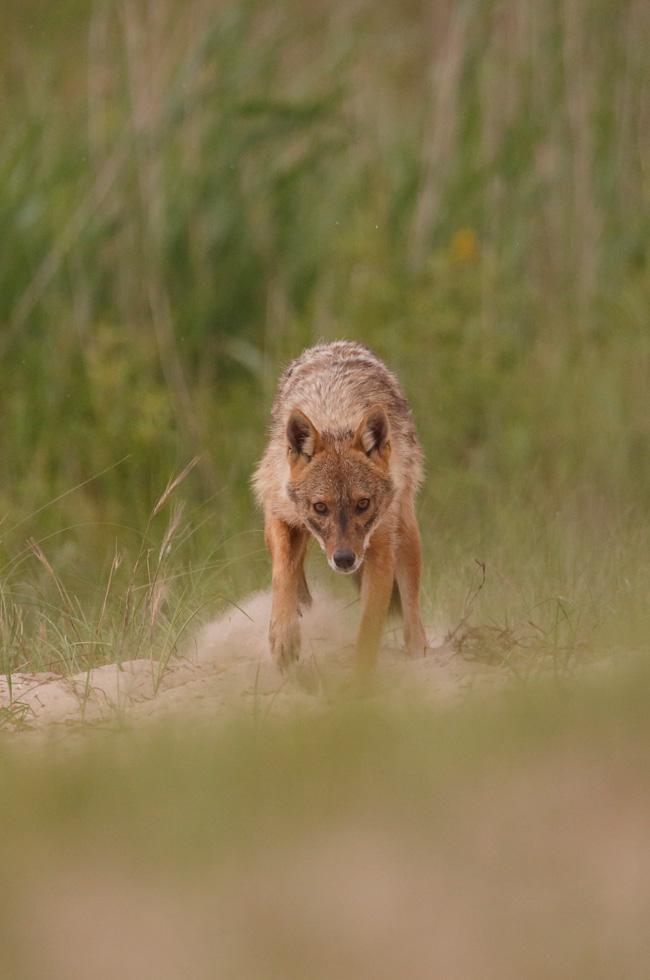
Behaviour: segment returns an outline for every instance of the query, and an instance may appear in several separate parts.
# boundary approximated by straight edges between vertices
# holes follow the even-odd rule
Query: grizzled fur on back
[[[338,341],[309,348],[287,368],[280,381],[272,410],[270,441],[253,479],[256,495],[267,516],[274,515],[291,525],[304,522],[304,516],[297,512],[295,497],[290,484],[300,480],[287,440],[287,426],[292,413],[296,408],[307,417],[320,437],[321,446],[338,459],[345,471],[345,456],[366,413],[374,406],[383,406],[390,426],[390,452],[387,456],[387,472],[383,475],[381,466],[373,467],[373,482],[388,476],[392,487],[391,497],[414,493],[422,480],[422,455],[409,408],[396,377],[372,351],[357,342]],[[387,493],[387,487],[375,486],[374,491]],[[306,446],[308,452],[313,449],[307,435]],[[320,483],[327,482],[327,473],[322,473]],[[319,485],[313,491],[323,493],[325,488]],[[312,532],[318,537],[318,528],[311,527]]]

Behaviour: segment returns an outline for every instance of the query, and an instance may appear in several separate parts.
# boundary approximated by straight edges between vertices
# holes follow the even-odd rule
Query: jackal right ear
[[[294,408],[289,417],[286,432],[290,451],[297,456],[303,456],[310,460],[321,448],[321,440],[320,435],[309,418],[298,409]]]
[[[354,437],[353,446],[371,456],[376,453],[381,457],[387,457],[390,453],[390,425],[385,410],[379,403],[369,409],[359,425]]]

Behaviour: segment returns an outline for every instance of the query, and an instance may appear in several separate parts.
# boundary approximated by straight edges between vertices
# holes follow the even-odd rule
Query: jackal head
[[[300,518],[325,551],[330,566],[337,572],[352,573],[360,567],[372,534],[392,500],[395,490],[389,471],[390,448],[390,429],[388,419],[382,406],[378,405],[369,409],[355,432],[344,435],[319,433],[309,418],[297,408],[291,412],[286,429],[290,467],[290,478],[287,489]]]

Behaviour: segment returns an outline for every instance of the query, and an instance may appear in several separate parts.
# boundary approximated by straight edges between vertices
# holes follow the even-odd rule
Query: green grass
[[[532,7],[481,0],[432,6],[371,2],[319,4],[240,2],[48,4],[9,4],[2,41],[0,160],[0,380],[1,390],[0,580],[3,667],[54,665],[57,670],[148,651],[169,656],[183,623],[209,614],[269,579],[247,480],[263,444],[272,391],[282,363],[319,337],[354,337],[374,346],[399,373],[413,406],[429,465],[419,510],[425,538],[428,600],[442,619],[455,622],[475,581],[475,559],[486,564],[487,582],[474,608],[479,623],[553,630],[560,606],[580,642],[612,649],[647,644],[647,545],[649,470],[648,200],[643,158],[648,30],[641,4],[611,0],[590,4],[547,0]],[[150,512],[164,485],[196,454],[201,461],[174,497],[186,507],[161,571],[156,560],[168,522]],[[165,581],[157,612],[162,632],[152,643],[145,626],[155,581]],[[121,558],[101,614],[115,554]],[[25,542],[36,540],[51,570]],[[132,630],[134,598],[141,622]]]

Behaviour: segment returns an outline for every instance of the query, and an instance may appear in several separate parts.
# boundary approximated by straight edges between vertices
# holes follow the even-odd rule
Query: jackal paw
[[[422,657],[426,656],[428,649],[428,643],[425,631],[421,623],[418,623],[410,627],[405,627],[404,634],[405,647],[408,656],[412,658]]]
[[[277,621],[271,623],[269,634],[269,638],[272,657],[280,669],[285,669],[298,660],[300,652],[300,631],[298,621],[293,619],[285,622]]]

